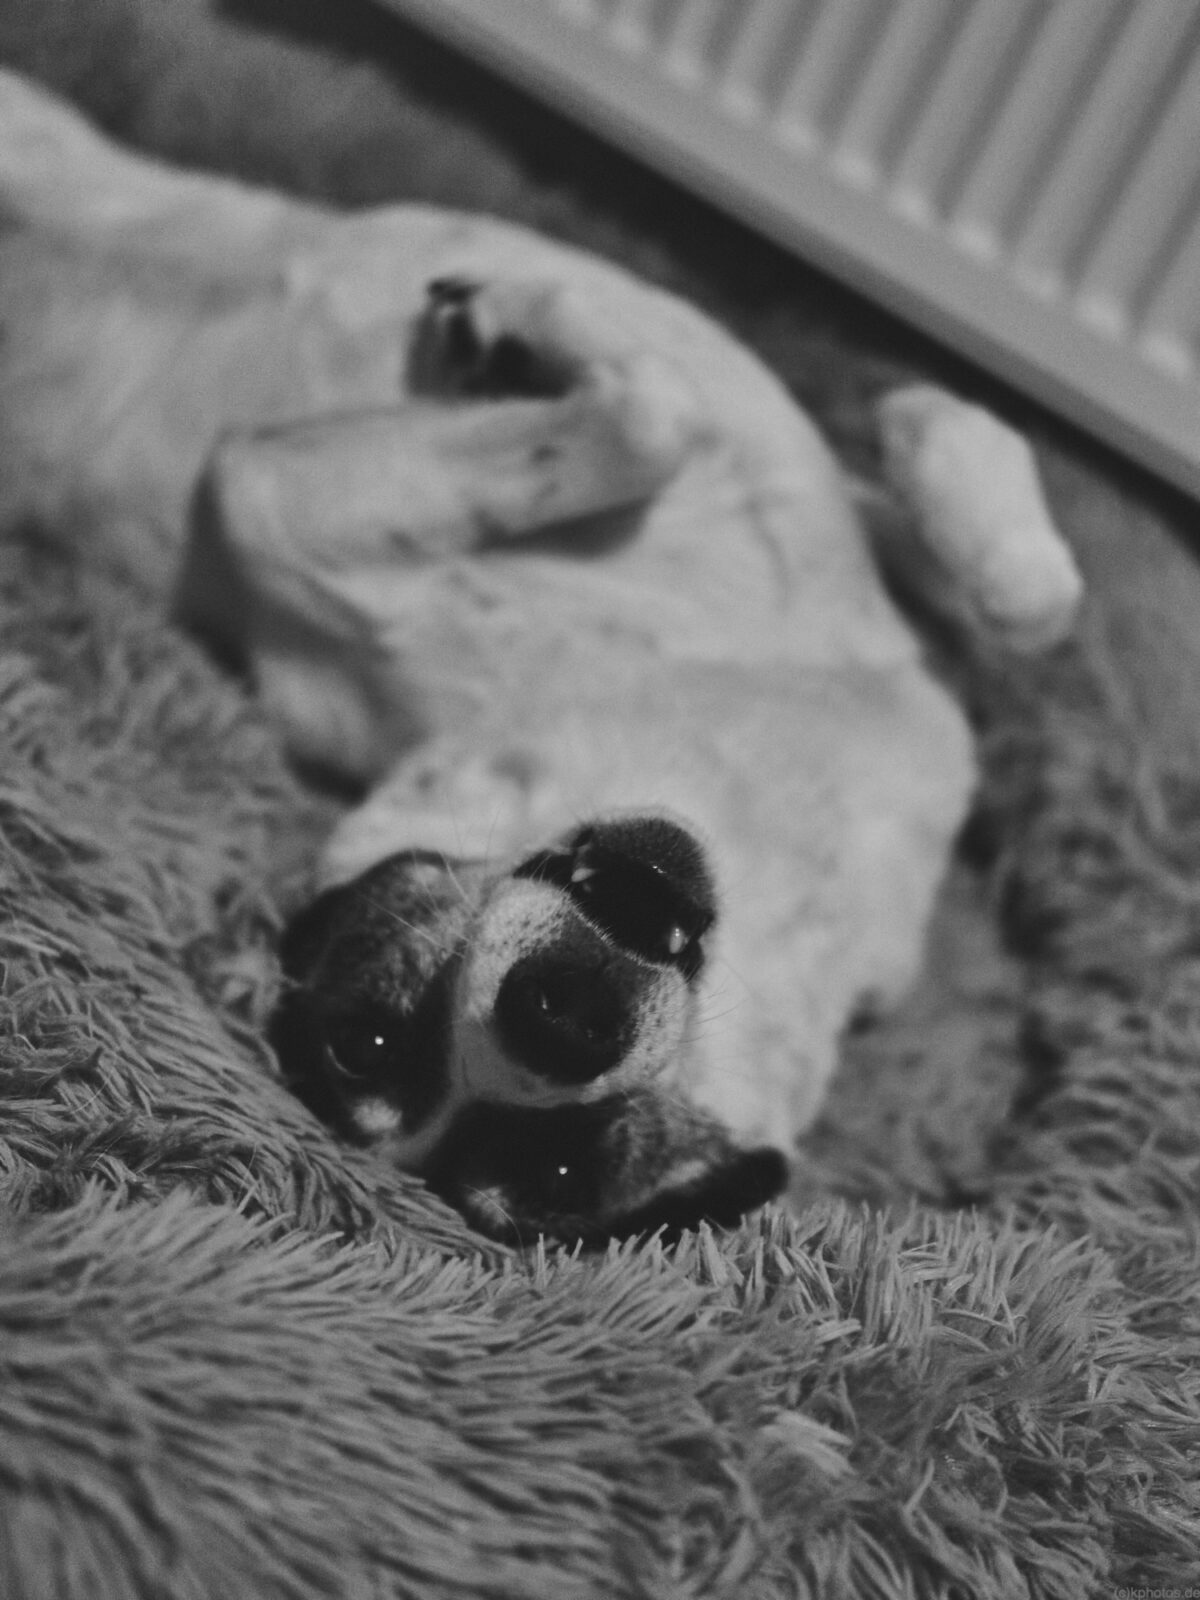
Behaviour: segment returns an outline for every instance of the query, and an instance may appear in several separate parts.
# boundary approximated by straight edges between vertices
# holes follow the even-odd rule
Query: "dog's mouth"
[[[287,983],[272,1037],[287,1076],[313,1110],[357,1142],[385,1143],[390,1158],[425,1177],[481,1230],[500,1237],[599,1238],[703,1216],[729,1221],[782,1184],[782,1159],[763,1151],[750,1166],[715,1122],[690,1108],[674,1083],[691,1042],[708,938],[717,920],[715,888],[702,850],[687,830],[661,816],[633,816],[588,824],[503,872],[415,851],[397,855],[316,901],[291,927],[282,952]]]

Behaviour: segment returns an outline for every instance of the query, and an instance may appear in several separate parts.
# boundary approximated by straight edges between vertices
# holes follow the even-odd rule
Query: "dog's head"
[[[636,816],[587,825],[506,870],[416,851],[390,857],[348,885],[328,891],[297,917],[284,941],[285,986],[272,1034],[285,1072],[310,1107],[350,1139],[383,1143],[400,1166],[419,1172],[481,1231],[517,1242],[545,1234],[587,1242],[710,1221],[726,1226],[779,1191],[787,1172],[774,1148],[740,1149],[718,1122],[689,1104],[675,1083],[692,1041],[708,937],[716,921],[715,893],[703,852],[688,832],[660,816]]]

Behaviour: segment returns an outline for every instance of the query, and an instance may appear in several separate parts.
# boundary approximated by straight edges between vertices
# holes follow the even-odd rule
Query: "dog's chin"
[[[703,852],[686,830],[662,817],[638,815],[582,826],[504,872],[417,851],[396,855],[320,898],[296,919],[284,940],[285,989],[271,1031],[285,1074],[308,1106],[350,1140],[383,1146],[397,1164],[420,1173],[483,1233],[515,1243],[546,1235],[585,1242],[711,1222],[726,1226],[782,1188],[786,1167],[776,1150],[740,1150],[716,1121],[691,1107],[672,1086],[691,1043],[708,939],[716,918],[715,893]]]

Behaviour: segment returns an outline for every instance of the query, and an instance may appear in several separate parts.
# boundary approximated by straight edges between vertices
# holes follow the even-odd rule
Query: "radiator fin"
[[[482,58],[881,300],[1200,494],[1200,5],[1194,0],[386,0],[390,5]]]

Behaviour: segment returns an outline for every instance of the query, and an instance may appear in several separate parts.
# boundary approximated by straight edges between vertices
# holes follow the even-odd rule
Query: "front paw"
[[[1044,495],[1033,453],[1025,439],[991,413],[925,383],[894,390],[878,406],[885,474],[913,515],[915,532],[932,567],[931,580],[945,596],[940,605],[981,635],[1017,652],[1036,652],[1058,643],[1070,631],[1082,597],[1082,581],[1071,551],[1058,532]]]

